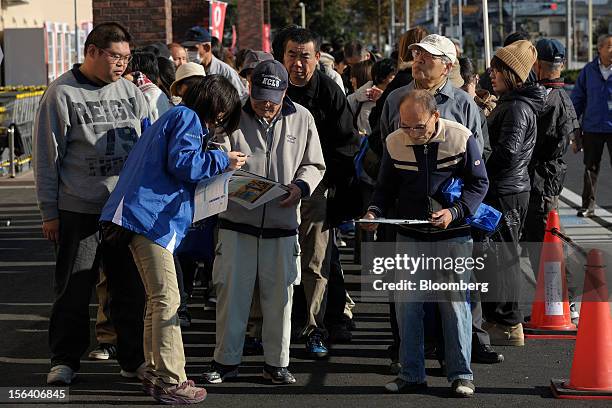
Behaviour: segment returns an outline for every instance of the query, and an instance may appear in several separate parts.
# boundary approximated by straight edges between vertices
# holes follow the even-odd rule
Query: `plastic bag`
[[[473,216],[469,216],[465,218],[466,223],[471,226],[481,229],[488,232],[494,232],[501,218],[501,212],[487,204],[481,203]],[[447,202],[452,203],[459,199],[461,195],[463,184],[462,179],[456,178],[451,178],[442,189],[442,193]]]

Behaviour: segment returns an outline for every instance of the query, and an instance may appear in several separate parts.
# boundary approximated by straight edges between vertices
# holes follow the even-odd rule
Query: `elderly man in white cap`
[[[388,135],[400,127],[400,100],[413,89],[423,89],[434,95],[438,110],[441,118],[458,122],[470,130],[478,146],[481,155],[485,147],[485,142],[482,135],[479,110],[473,98],[463,90],[453,86],[449,78],[453,65],[457,59],[457,50],[455,45],[449,38],[435,34],[430,34],[411,47],[414,62],[412,66],[413,81],[409,84],[394,91],[389,95],[384,105],[380,120],[381,136],[384,141]],[[474,362],[491,364],[502,362],[504,357],[491,348],[489,335],[482,327],[482,309],[480,300],[473,298],[471,303],[473,336],[472,343],[472,358]],[[444,356],[440,352],[437,356],[443,364]]]
[[[263,377],[275,384],[290,384],[297,381],[288,370],[293,286],[300,281],[300,247],[298,241],[300,201],[311,194],[322,179],[325,168],[323,154],[313,116],[307,109],[291,101],[286,95],[288,84],[288,72],[279,61],[269,60],[258,63],[251,76],[251,92],[249,101],[243,106],[239,129],[229,135],[218,134],[218,140],[228,151],[238,148],[249,157],[243,169],[286,185],[288,194],[251,210],[230,201],[226,212],[220,214],[218,242],[213,271],[213,282],[217,291],[216,324],[216,343],[212,365],[202,378],[209,383],[222,383],[226,378],[237,377],[242,355],[246,329],[255,285],[257,280],[263,322],[262,333],[264,360]]]
[[[411,46],[414,62],[412,66],[413,82],[392,92],[385,103],[381,117],[380,124],[383,141],[391,133],[399,128],[399,103],[403,96],[413,89],[425,89],[435,96],[437,106],[442,118],[455,121],[465,126],[472,131],[482,153],[484,145],[478,108],[473,99],[464,91],[453,86],[449,79],[452,68],[457,59],[457,53],[455,45],[449,38],[435,34],[425,36],[422,41]]]

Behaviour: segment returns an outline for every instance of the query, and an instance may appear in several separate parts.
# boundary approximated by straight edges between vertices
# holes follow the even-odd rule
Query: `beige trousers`
[[[306,301],[306,332],[313,328],[324,328],[325,301],[325,293],[328,281],[327,277],[330,251],[326,250],[329,244],[330,234],[326,224],[327,208],[327,188],[321,182],[310,197],[301,201],[301,223],[299,227],[299,240],[302,251],[301,261],[302,284],[304,289]]]
[[[95,328],[96,338],[98,344],[108,344],[117,345],[117,335],[114,326],[110,320],[109,299],[107,278],[102,268],[100,268],[100,273],[99,280],[96,286],[96,294],[98,301],[98,305]]]
[[[135,235],[130,244],[131,251],[145,287],[147,299],[144,326],[144,350],[146,367],[156,377],[156,381],[171,384],[183,383],[187,378],[185,370],[185,358],[180,326],[177,311],[180,304],[180,298],[174,261],[172,253],[141,235]]]
[[[263,318],[262,335],[265,363],[277,367],[287,367],[289,363],[289,351],[291,331],[291,314],[293,291],[293,284],[299,280],[300,268],[300,249],[297,236],[266,239],[220,228],[213,270],[213,281],[217,295],[216,318],[216,344],[214,354],[215,361],[225,365],[238,365],[241,361],[247,324],[251,308],[255,282],[258,281],[260,306]]]

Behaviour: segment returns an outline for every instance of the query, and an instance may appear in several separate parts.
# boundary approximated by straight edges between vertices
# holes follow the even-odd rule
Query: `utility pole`
[[[390,45],[393,47],[395,43],[395,0],[391,0],[390,3]]]
[[[74,20],[75,46],[75,50],[74,48],[75,56],[74,61],[79,63],[79,57],[78,59],[79,51],[79,30],[78,26],[77,9],[77,0],[74,0]]]
[[[512,0],[511,4],[512,8],[512,32],[516,32],[517,31],[516,26],[516,0]],[[572,1],[570,0],[566,0],[567,2]]]
[[[434,0],[433,9],[433,20],[434,30],[433,30],[435,34],[440,34],[439,29],[439,0]]]
[[[458,34],[460,43],[461,43],[463,47],[463,28],[462,9],[462,4],[463,0],[458,0],[458,28],[459,32]]]
[[[485,67],[488,68],[490,67],[491,54],[490,41],[489,24],[488,11],[488,7],[487,0],[482,0],[483,25],[484,35],[484,40],[485,62]]]
[[[446,34],[450,37],[454,37],[454,19],[452,7],[452,0],[448,0],[447,2],[449,9],[449,23],[450,29],[449,34]]]
[[[376,33],[377,37],[377,47],[380,53],[384,55],[384,50],[382,50],[381,37],[381,33],[380,29],[381,23],[381,0],[378,0],[377,19]]]
[[[410,0],[404,0],[404,21],[405,19],[404,26],[404,31],[408,31],[410,27]]]
[[[571,69],[572,58],[571,45],[571,34],[572,30],[571,11],[571,6],[572,0],[566,0],[566,51],[567,69]]]
[[[305,5],[302,1],[301,3],[300,1],[299,6],[301,9],[301,26],[302,28],[306,28],[306,22],[305,9]]]
[[[498,15],[499,23],[499,27],[500,45],[503,43],[504,35],[503,10],[503,6],[502,1],[504,0],[499,0],[498,5],[499,10]]]
[[[593,57],[593,23],[592,25],[593,17],[593,13],[592,0],[588,0],[588,62],[592,61]]]

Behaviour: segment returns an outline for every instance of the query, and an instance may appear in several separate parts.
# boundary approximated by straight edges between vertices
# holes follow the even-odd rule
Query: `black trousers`
[[[538,277],[541,246],[544,240],[546,225],[549,211],[558,209],[558,200],[559,196],[549,196],[531,193],[529,201],[529,206],[526,217],[524,228],[522,235],[521,241],[526,242],[531,265],[536,278]]]
[[[494,242],[492,248],[494,248],[491,254],[487,257],[486,264],[487,271],[496,271],[495,275],[491,273],[487,273],[487,279],[495,278],[493,283],[496,289],[490,292],[494,298],[489,301],[482,302],[483,313],[485,318],[488,322],[511,326],[522,323],[524,319],[518,304],[520,286],[519,281],[521,272],[520,265],[519,242],[526,215],[529,202],[529,191],[492,198],[487,198],[486,203],[501,211],[502,215],[498,229],[491,238]],[[482,277],[476,277],[483,281]],[[485,301],[488,297],[483,296]]]
[[[335,229],[330,229],[330,244],[328,248],[331,252],[330,260],[329,273],[325,298],[325,315],[324,320],[326,324],[332,325],[342,323],[344,319],[344,313],[346,302],[346,291],[344,279],[344,272],[340,260],[340,253],[335,241]]]
[[[104,268],[107,277],[110,300],[110,317],[117,332],[117,359],[123,370],[134,371],[144,362],[143,343],[143,322],[145,299],[144,288],[128,247],[116,249],[111,249],[100,243],[98,228],[99,215],[59,211],[60,233],[54,281],[55,300],[52,308],[49,326],[49,345],[51,353],[51,366],[66,365],[77,371],[80,367],[80,359],[90,345],[90,316],[89,305],[99,274],[99,268]]]
[[[585,209],[593,210],[595,205],[596,187],[598,175],[600,168],[601,159],[605,145],[607,145],[611,161],[612,162],[612,133],[584,133],[582,139],[584,156],[583,161],[585,166],[582,197],[582,208]]]

